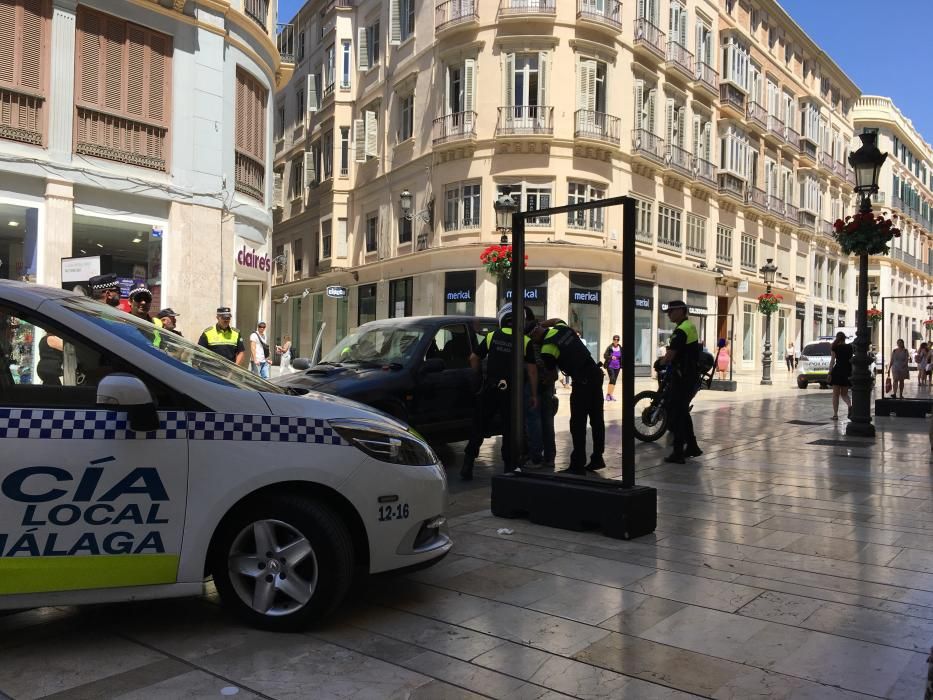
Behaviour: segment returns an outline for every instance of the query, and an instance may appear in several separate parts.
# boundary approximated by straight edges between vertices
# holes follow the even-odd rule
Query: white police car
[[[253,624],[272,629],[295,629],[335,609],[356,575],[430,564],[451,548],[445,522],[446,478],[431,448],[402,423],[357,403],[321,394],[291,395],[178,336],[95,301],[50,288],[0,280],[0,609],[197,595],[211,575],[224,602]]]

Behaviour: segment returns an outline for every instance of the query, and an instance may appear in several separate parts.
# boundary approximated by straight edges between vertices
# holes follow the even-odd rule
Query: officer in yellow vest
[[[684,464],[686,458],[699,456],[703,454],[697,442],[690,413],[690,405],[699,387],[699,360],[701,350],[697,328],[688,317],[688,306],[681,300],[674,300],[667,303],[667,313],[669,318],[676,326],[664,356],[657,361],[657,366],[670,366],[671,373],[669,395],[667,406],[668,418],[673,436],[673,451],[664,461],[671,463]]]
[[[245,346],[239,331],[230,325],[232,316],[230,307],[219,307],[216,312],[217,323],[203,331],[197,344],[209,349],[233,363],[241,364],[245,354]]]

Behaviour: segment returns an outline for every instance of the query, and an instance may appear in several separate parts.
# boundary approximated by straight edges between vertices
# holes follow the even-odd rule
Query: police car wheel
[[[252,625],[275,631],[288,631],[302,628],[327,616],[343,599],[352,580],[354,555],[351,538],[340,517],[324,503],[285,494],[248,503],[222,525],[216,536],[211,566],[215,584],[224,604]]]

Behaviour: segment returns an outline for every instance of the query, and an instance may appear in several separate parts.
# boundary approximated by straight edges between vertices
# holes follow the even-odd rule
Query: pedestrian
[[[563,473],[583,475],[588,471],[595,471],[605,468],[603,456],[605,443],[604,398],[602,392],[603,375],[580,336],[560,319],[553,319],[543,322],[533,333],[541,344],[542,358],[550,370],[556,367],[570,375],[572,383],[570,402],[570,429],[573,447],[569,466]],[[593,444],[589,463],[586,457],[587,448],[586,431],[588,419],[591,427]]]
[[[924,342],[920,344],[915,357],[915,361],[918,369],[918,386],[924,386],[926,383],[926,371],[929,360],[929,352],[927,343]]]
[[[267,324],[261,320],[257,325],[257,330],[252,333],[250,337],[251,361],[250,363],[251,371],[264,379],[270,379],[270,369],[271,363],[269,359],[269,346],[265,336]]]
[[[217,322],[203,331],[198,340],[198,345],[213,351],[225,359],[238,365],[242,363],[245,353],[245,347],[239,330],[231,326],[232,313],[229,307],[218,307],[216,311]]]
[[[785,360],[788,372],[792,372],[796,365],[795,346],[793,342],[790,342],[787,346],[785,356]]]
[[[838,420],[838,409],[840,397],[848,408],[848,415],[851,416],[851,400],[849,396],[850,379],[852,370],[851,361],[853,350],[851,345],[847,344],[845,332],[838,332],[831,346],[831,356],[829,368],[829,382],[832,387],[832,399],[833,413],[832,420]]]
[[[513,343],[512,330],[512,303],[506,303],[497,314],[499,328],[487,334],[480,343],[475,353],[471,353],[469,360],[475,379],[474,383],[480,386],[474,411],[472,435],[465,449],[460,475],[462,480],[472,480],[474,464],[490,423],[498,416],[502,427],[502,438],[501,451],[505,472],[511,472],[521,465],[512,464],[512,440],[523,436],[512,436],[510,418],[512,374],[511,369],[511,359]],[[529,401],[530,407],[537,408],[538,378],[534,355],[528,336],[522,336],[526,373],[526,381],[530,388],[531,395]],[[486,359],[485,378],[482,372],[482,361]]]
[[[151,303],[153,298],[151,291],[147,288],[145,284],[140,283],[133,286],[128,294],[131,315],[154,324],[158,328],[164,327],[161,319],[152,317],[149,312]]]
[[[892,394],[892,398],[899,398],[903,399],[903,392],[905,383],[909,378],[909,366],[910,356],[903,339],[898,339],[891,356],[891,361],[888,367],[888,378],[893,381]]]
[[[108,273],[91,277],[88,284],[94,299],[112,307],[119,307],[120,303],[120,289],[118,280],[116,275],[112,273]]]
[[[614,335],[611,344],[606,348],[603,354],[603,362],[608,378],[606,401],[616,401],[613,395],[618,376],[621,369],[622,353],[622,349],[619,343],[621,337]]]
[[[699,370],[698,366],[700,351],[699,336],[696,327],[689,318],[687,305],[682,300],[672,300],[667,307],[668,318],[676,325],[664,357],[658,360],[656,369],[669,366],[670,375],[668,392],[668,418],[673,437],[673,451],[664,461],[670,463],[684,464],[686,458],[703,455],[697,442],[690,413],[690,404],[699,387]]]
[[[717,353],[716,360],[716,368],[720,376],[720,380],[726,381],[726,376],[729,372],[731,367],[731,344],[726,340],[724,344]]]
[[[291,356],[292,343],[290,335],[285,335],[283,341],[282,345],[276,347],[276,351],[280,354],[280,374],[286,374],[291,373],[291,364],[292,354]]]
[[[182,336],[181,331],[177,329],[176,318],[180,315],[171,308],[166,308],[158,311],[157,318],[162,321],[163,328],[176,334]]]

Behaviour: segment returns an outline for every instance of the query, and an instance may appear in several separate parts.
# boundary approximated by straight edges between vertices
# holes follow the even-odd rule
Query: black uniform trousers
[[[586,447],[587,419],[591,425],[593,442],[592,459],[598,461],[602,459],[605,441],[604,398],[602,390],[603,372],[594,365],[581,373],[572,375],[572,389],[570,399],[570,429],[573,447],[570,460],[570,468],[583,468],[586,464]]]
[[[686,447],[697,444],[690,409],[690,405],[697,392],[697,384],[687,382],[675,376],[670,384],[668,399],[666,403],[669,425],[673,438],[673,450],[675,454],[682,454]]]
[[[514,467],[511,463],[511,449],[512,443],[510,410],[511,404],[511,390],[500,390],[496,385],[486,385],[476,399],[474,410],[472,433],[471,437],[465,449],[465,455],[475,459],[484,440],[490,428],[496,420],[502,431],[502,439],[501,452],[506,471],[511,471]]]

